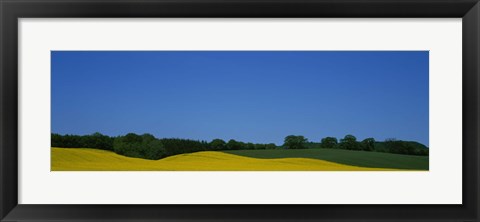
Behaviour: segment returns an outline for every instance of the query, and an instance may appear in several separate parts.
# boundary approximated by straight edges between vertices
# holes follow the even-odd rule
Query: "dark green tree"
[[[258,150],[262,150],[266,149],[266,144],[255,144],[255,149]]]
[[[337,138],[333,137],[326,137],[321,140],[321,147],[324,148],[335,148],[337,146],[338,142]]]
[[[142,136],[141,134],[142,140],[142,155],[147,159],[152,159],[154,160],[159,159],[165,156],[166,156],[166,151],[163,145],[160,140],[159,140],[152,135],[150,134],[143,134]]]
[[[284,138],[284,147],[288,149],[304,149],[306,148],[306,144],[308,141],[308,139],[303,136],[290,135]]]
[[[352,150],[360,150],[360,146],[355,136],[348,134],[350,135],[346,135],[343,139],[340,140],[339,147],[343,149]]]
[[[240,143],[233,139],[231,139],[227,142],[226,147],[226,149],[229,150],[240,150],[242,148]]]
[[[133,133],[129,133],[128,135],[116,137],[114,140],[114,151],[119,154],[131,157],[141,158],[148,159],[159,159],[165,156],[166,154],[163,144],[157,139],[149,134],[138,135]]]
[[[266,144],[266,149],[275,149],[278,147],[273,143],[268,143],[270,144]]]
[[[226,146],[226,142],[224,140],[220,139],[215,139],[211,141],[209,145],[212,150],[224,150]]]
[[[367,151],[373,151],[375,147],[375,139],[373,138],[367,138],[365,139],[361,142],[361,146],[362,150]]]
[[[407,142],[394,139],[395,138],[390,138],[392,139],[386,139],[385,142],[385,147],[387,151],[387,152],[399,154],[416,154],[416,150],[414,146],[411,144]]]

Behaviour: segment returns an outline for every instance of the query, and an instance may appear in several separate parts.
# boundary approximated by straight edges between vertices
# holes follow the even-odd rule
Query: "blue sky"
[[[110,136],[122,135],[130,132],[139,133],[150,133],[159,138],[185,138],[210,141],[215,138],[232,139],[248,142],[282,144],[285,135],[303,135],[311,141],[317,141],[326,136],[342,137],[347,134],[353,134],[359,141],[370,136],[380,141],[389,138],[417,141],[428,146],[429,140],[429,85],[429,56],[427,51],[273,51],[51,51],[52,82],[52,133],[88,135],[97,131]]]

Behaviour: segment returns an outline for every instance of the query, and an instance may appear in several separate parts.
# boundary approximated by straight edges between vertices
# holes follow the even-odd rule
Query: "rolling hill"
[[[149,160],[122,156],[109,151],[95,149],[81,148],[51,148],[51,170],[54,171],[373,171],[394,170],[386,168],[372,168],[353,166],[318,159],[301,157],[275,158],[257,158],[249,157],[216,151],[207,151],[176,155],[158,160]],[[266,152],[261,152],[264,156]],[[276,151],[274,150],[264,150],[267,151]],[[277,155],[280,153],[273,152]]]
[[[336,149],[277,149],[275,150],[245,150],[223,151],[225,153],[233,154],[248,157],[265,159],[288,158],[308,158],[328,161],[343,164],[362,167],[393,168],[394,169],[421,170],[429,170],[429,156],[420,156],[396,154],[377,152],[359,151]]]

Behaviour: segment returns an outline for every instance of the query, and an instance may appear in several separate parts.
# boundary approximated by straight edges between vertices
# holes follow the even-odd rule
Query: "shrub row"
[[[77,135],[68,135],[70,134],[64,135],[56,134],[52,133],[51,136],[51,146],[54,147],[77,148],[93,148],[105,150],[109,150],[113,151],[114,137],[110,137],[99,133],[95,133],[90,135],[81,136]]]
[[[352,135],[347,135],[339,141],[334,137],[326,137],[322,139],[320,143],[310,142],[306,138],[302,136],[298,136],[290,135],[285,138],[284,144],[284,148],[291,149],[320,148],[328,148],[352,150],[371,151],[391,153],[399,154],[414,155],[420,155],[425,156],[429,155],[429,149],[424,145],[417,142],[396,140],[397,139],[388,139],[383,142],[378,142],[373,138],[367,138],[361,141],[357,141],[356,137]]]
[[[234,140],[225,141],[220,139],[215,139],[210,142],[186,139],[170,138],[157,139],[152,134],[145,134],[139,135],[132,133],[127,134],[123,136],[111,137],[98,133],[94,134],[81,136],[75,135],[68,135],[52,134],[51,139],[51,143],[52,147],[74,148],[93,148],[113,151],[118,154],[131,157],[150,159],[154,160],[179,154],[203,151],[238,150],[273,149],[279,148],[292,149],[325,148],[384,152],[391,153],[413,155],[429,155],[429,151],[427,147],[417,142],[403,141],[392,139],[388,139],[383,142],[378,142],[373,138],[367,138],[361,141],[357,141],[356,137],[352,135],[347,135],[339,141],[334,137],[326,137],[322,139],[320,143],[309,142],[307,138],[300,136],[290,135],[285,138],[283,146],[277,147],[274,143],[262,144],[247,143]]]
[[[131,157],[150,159],[158,159],[179,154],[203,151],[236,150],[271,149],[277,148],[276,144],[259,144],[239,142],[232,139],[227,142],[220,139],[215,139],[210,142],[185,139],[169,138],[158,139],[150,134],[145,134],[139,135],[132,133],[127,134],[123,136],[111,137],[98,133],[82,136],[74,135],[69,135],[51,134],[51,147],[74,148],[93,148],[113,151],[118,154]]]

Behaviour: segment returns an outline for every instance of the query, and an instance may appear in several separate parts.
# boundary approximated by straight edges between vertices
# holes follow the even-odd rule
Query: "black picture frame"
[[[1,55],[0,64],[1,70],[0,81],[1,85],[0,96],[1,111],[0,116],[0,221],[187,221],[196,220],[207,221],[373,221],[478,221],[480,213],[479,208],[479,123],[479,74],[480,6],[477,0],[221,0],[119,0],[115,1],[105,0],[0,0]],[[81,17],[91,18],[152,17],[210,17],[214,18],[239,17],[279,18],[284,17],[322,17],[397,18],[401,17],[414,18],[436,18],[451,17],[462,18],[463,70],[462,79],[463,107],[463,204],[459,205],[32,205],[18,204],[18,79],[18,18],[45,18],[64,18]]]

